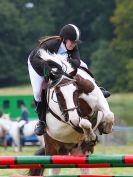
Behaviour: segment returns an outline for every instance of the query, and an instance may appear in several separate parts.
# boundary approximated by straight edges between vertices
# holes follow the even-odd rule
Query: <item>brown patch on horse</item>
[[[67,107],[66,102],[62,93],[60,90],[60,86],[57,86],[55,89],[56,94],[59,106],[59,107],[61,111],[64,115],[66,123],[68,120],[68,113],[63,111],[67,109]]]
[[[90,81],[86,79],[85,79],[79,75],[76,75],[75,78],[77,82],[78,88],[81,92],[82,93],[83,92],[87,94],[93,91],[95,87],[94,84]]]
[[[68,155],[75,146],[75,144],[73,143],[64,143],[56,140],[52,138],[46,133],[44,135],[45,149],[46,155]]]
[[[81,117],[85,117],[89,115],[92,111],[91,107],[82,99],[80,97],[79,102],[80,107],[79,105],[80,108],[80,112],[79,114]]]

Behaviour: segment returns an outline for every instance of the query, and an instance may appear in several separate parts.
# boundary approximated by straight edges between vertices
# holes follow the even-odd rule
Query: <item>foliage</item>
[[[1,0],[0,3],[0,20],[2,28],[0,30],[0,35],[1,39],[0,44],[0,60],[1,64],[0,77],[0,86],[6,86],[19,84],[25,83],[29,80],[27,68],[27,59],[30,52],[33,48],[37,46],[37,42],[40,37],[47,35],[59,34],[60,28],[65,24],[69,23],[73,23],[77,25],[81,29],[82,33],[82,39],[84,42],[80,47],[81,53],[81,57],[86,59],[87,64],[90,65],[90,60],[88,59],[97,46],[97,41],[103,39],[112,39],[112,25],[109,20],[109,18],[113,12],[114,6],[114,1],[108,1],[104,0],[102,1],[98,0],[92,1],[85,0],[82,2],[75,0],[59,0],[58,2],[53,0],[20,0],[5,0],[7,1]],[[103,24],[107,27],[103,29]]]
[[[117,4],[116,5],[117,7],[114,12],[114,16],[111,19],[112,23],[115,25],[115,29],[114,32],[116,36],[112,41],[112,45],[113,49],[119,53],[119,54],[123,59],[121,63],[122,66],[125,70],[124,74],[126,75],[122,77],[120,75],[120,80],[126,80],[125,85],[123,85],[122,90],[133,91],[133,76],[132,72],[133,66],[132,68],[133,58],[133,52],[132,54],[133,48],[133,35],[132,31],[133,25],[133,14],[132,16],[133,8],[133,1],[127,0],[116,0]]]
[[[117,0],[117,7],[114,12],[114,15],[111,20],[115,26],[116,27],[114,31],[116,35],[116,38],[114,38],[113,43],[114,47],[121,52],[127,55],[128,56],[132,57],[133,55],[132,53],[133,49],[133,35],[132,31],[133,25],[133,14],[132,16],[133,8],[133,1],[127,0]]]
[[[30,52],[38,43],[38,39],[47,35],[58,35],[61,27],[68,23],[73,23],[79,27],[81,31],[81,40],[84,42],[79,47],[82,59],[88,64],[100,84],[113,91],[133,91],[133,75],[132,71],[133,67],[132,61],[133,57],[132,50],[133,52],[133,36],[132,32],[133,24],[133,18],[132,14],[133,8],[133,2],[129,0],[94,0],[85,0],[82,2],[75,0],[58,0],[58,4],[55,0],[13,0],[0,0],[0,21],[2,28],[0,28],[0,61],[1,65],[0,74],[0,86],[6,86],[24,84],[29,83],[29,79],[27,67],[27,59]]]
[[[94,72],[95,78],[99,83],[102,86],[113,91],[121,91],[125,85],[126,84],[125,69],[123,66],[125,61],[125,59],[120,56],[119,55],[119,54],[114,52],[114,51],[107,41],[103,41],[98,45],[100,45],[99,49],[95,52],[93,53],[91,57],[92,59],[92,63],[91,67],[93,72]]]
[[[0,20],[2,28],[0,30],[0,35],[1,39],[0,44],[0,61],[1,65],[0,76],[0,86],[6,86],[20,84],[24,83],[28,80],[27,61],[28,55],[33,46],[35,47],[35,42],[36,44],[37,39],[48,32],[52,31],[53,27],[52,23],[49,23],[51,18],[52,21],[52,17],[50,18],[51,13],[48,13],[49,9],[47,9],[47,12],[42,9],[41,5],[41,0],[35,7],[36,8],[29,9],[25,6],[27,1],[23,0],[21,1],[17,0],[13,1],[9,0],[5,1],[3,0],[1,1],[0,2]],[[39,7],[43,10],[41,10],[41,15],[39,15],[40,8]],[[42,0],[43,6],[44,4]],[[47,3],[48,5],[48,0]]]
[[[130,59],[126,66],[127,66],[127,75],[128,85],[127,86],[129,91],[132,91],[133,89],[133,59]]]
[[[22,41],[24,28],[24,23],[23,19],[19,18],[20,17],[20,13],[19,12],[14,5],[14,4],[7,0],[7,1],[2,0],[0,3],[0,20],[2,28],[0,28],[0,38],[1,36],[0,45],[0,64],[1,62],[0,79],[1,83],[0,85],[3,85],[9,82],[11,83],[9,84],[16,84],[14,83],[20,79],[16,77],[18,75],[22,74],[19,68],[21,67],[20,63],[15,59],[19,58],[19,54],[21,50]],[[20,32],[21,30],[21,34]]]

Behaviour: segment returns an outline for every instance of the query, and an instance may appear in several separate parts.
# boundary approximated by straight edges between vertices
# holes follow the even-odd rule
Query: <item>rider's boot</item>
[[[35,101],[36,106],[36,110],[38,115],[39,120],[35,127],[34,133],[39,136],[43,135],[44,134],[46,130],[45,131],[46,127],[46,120],[45,122],[46,116],[46,111],[44,107],[43,106],[42,102],[37,102]]]
[[[104,88],[103,87],[99,87],[101,90],[105,98],[107,98],[111,95],[109,91],[108,91]]]

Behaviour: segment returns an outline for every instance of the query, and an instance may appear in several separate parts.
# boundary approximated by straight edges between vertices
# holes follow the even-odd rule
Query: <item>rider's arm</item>
[[[81,62],[80,59],[80,54],[77,46],[75,46],[75,47],[72,51],[68,51],[68,53],[70,58],[69,59],[70,62],[74,68],[78,68],[79,67]]]

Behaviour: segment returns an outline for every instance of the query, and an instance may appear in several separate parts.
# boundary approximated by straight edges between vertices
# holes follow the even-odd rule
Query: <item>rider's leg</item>
[[[38,115],[39,120],[35,127],[35,130],[34,131],[36,135],[40,136],[44,134],[45,133],[46,123],[45,118],[46,120],[46,110],[44,106],[43,108],[43,103],[41,102],[37,102],[35,101],[36,106],[36,110]]]
[[[94,76],[90,71],[88,68],[88,67],[81,59],[81,62],[80,67],[84,70],[94,78]],[[96,81],[97,86],[98,85],[102,92],[105,98],[109,97],[111,95],[109,91],[108,91],[104,88],[99,86]]]
[[[35,129],[35,133],[40,136],[41,135],[44,133],[44,130],[46,126],[44,119],[45,120],[44,114],[42,113],[44,113],[43,108],[44,110],[42,103],[41,97],[42,89],[42,85],[44,81],[44,76],[40,76],[35,70],[32,66],[30,60],[28,60],[28,64],[29,74],[31,82],[33,93],[35,101],[36,109],[38,115],[39,121],[36,126]]]

